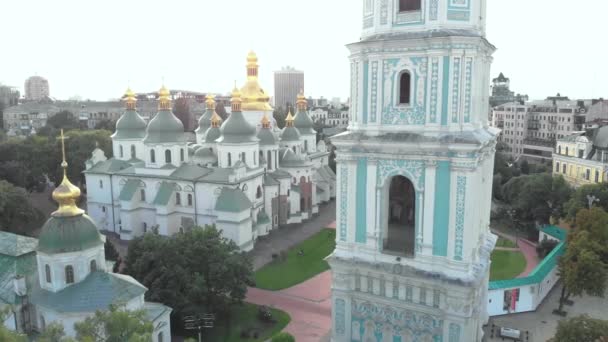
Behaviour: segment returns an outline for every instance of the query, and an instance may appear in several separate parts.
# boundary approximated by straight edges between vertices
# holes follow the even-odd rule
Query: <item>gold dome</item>
[[[298,110],[306,111],[308,103],[303,93],[303,91],[302,91],[298,94],[297,99],[297,101],[296,102]]]
[[[218,115],[216,111],[214,111],[210,120],[211,120],[211,126],[215,128],[220,127],[222,120],[220,116]]]
[[[125,100],[127,110],[133,110],[135,109],[135,105],[137,101],[135,94],[130,88],[128,88],[125,93],[124,98],[124,102]]]
[[[159,91],[159,110],[170,110],[171,108],[171,94],[169,90],[163,85]]]
[[[206,97],[206,103],[207,109],[215,109],[215,96],[211,94],[208,94]]]
[[[265,128],[270,128],[270,120],[269,120],[266,112],[264,112],[264,114],[261,120],[262,127]]]
[[[247,83],[241,88],[243,104],[242,106],[242,110],[257,111],[271,111],[273,110],[269,103],[270,98],[264,91],[260,85],[258,79],[258,74],[259,68],[257,55],[252,50],[247,57]]]
[[[242,103],[243,101],[241,97],[241,93],[237,87],[235,85],[235,87],[232,92],[231,104],[232,106],[231,107],[233,112],[237,112],[242,110]]]
[[[63,179],[60,185],[56,187],[52,194],[52,198],[59,204],[59,209],[52,213],[52,217],[71,217],[81,215],[85,212],[76,206],[76,202],[79,198],[81,194],[80,189],[71,183],[67,176],[67,167],[68,165],[65,158],[65,147],[63,130],[62,128],[60,139],[61,139],[63,160],[61,166],[63,169]]]
[[[286,126],[287,127],[293,127],[294,117],[291,112],[291,108],[288,112],[288,114],[285,120]]]

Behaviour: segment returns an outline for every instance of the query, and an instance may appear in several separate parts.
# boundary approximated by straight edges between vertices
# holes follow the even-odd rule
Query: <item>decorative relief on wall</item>
[[[438,98],[439,76],[439,58],[434,56],[431,60],[431,83],[430,106],[430,119],[431,123],[437,123],[438,111],[438,102],[439,102]]]
[[[383,89],[382,124],[403,125],[421,125],[425,124],[426,118],[426,98],[425,94],[427,81],[427,69],[428,57],[412,57],[414,58],[390,59],[384,60],[383,65]],[[409,105],[398,105],[399,77],[403,71],[410,71],[412,78],[412,94]]]
[[[455,57],[453,60],[452,83],[452,99],[451,103],[452,107],[452,122],[457,124],[458,120],[458,113],[460,109],[460,92],[461,62],[461,58]]]
[[[340,212],[340,241],[346,241],[347,231],[347,222],[348,200],[348,170],[347,166],[342,165],[340,169]]]
[[[464,119],[465,122],[470,122],[471,111],[472,95],[472,78],[473,58],[466,58],[465,67],[465,87]]]
[[[417,191],[423,191],[424,185],[424,173],[425,165],[424,161],[406,160],[379,160],[377,166],[378,167],[377,174],[377,187],[381,187],[387,178],[396,175],[405,175],[412,183]]]
[[[429,17],[431,21],[437,20],[438,19],[439,1],[440,0],[430,0],[429,13]]]
[[[371,98],[370,121],[376,123],[377,112],[378,78],[378,61],[374,61],[372,64],[372,79]]]
[[[463,245],[464,229],[466,190],[466,176],[458,176],[457,179],[456,206],[456,217],[455,236],[454,255],[454,259],[459,261],[463,261]]]
[[[455,323],[450,323],[449,328],[449,337],[448,342],[460,342],[461,329],[460,325],[459,325]]]
[[[386,25],[388,22],[388,0],[381,0],[380,7],[380,24],[382,25]]]
[[[336,298],[335,317],[335,324],[336,334],[340,335],[344,335],[346,326],[345,321],[345,300],[343,299],[338,298],[337,300]]]

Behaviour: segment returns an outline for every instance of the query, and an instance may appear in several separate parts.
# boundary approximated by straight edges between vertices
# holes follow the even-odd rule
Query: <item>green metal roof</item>
[[[251,125],[250,125],[244,117],[242,111],[233,111],[222,125],[220,129],[221,135],[217,142],[222,143],[239,143],[256,142],[259,140],[255,137],[256,129]]]
[[[60,312],[85,313],[94,312],[98,310],[107,310],[111,304],[122,304],[144,294],[147,290],[145,287],[130,276],[99,271],[91,273],[82,281],[69,286],[60,291],[55,293],[41,289],[37,289],[33,291],[31,301],[35,304]]]
[[[213,109],[207,109],[204,114],[200,117],[199,122],[198,121],[199,125],[195,132],[201,134],[201,133],[205,133],[210,126],[211,128],[211,118],[213,114]]]
[[[219,139],[221,135],[221,133],[220,128],[216,127],[209,127],[205,134],[205,142],[208,143],[215,143],[217,139]]]
[[[39,238],[38,251],[51,254],[81,251],[104,244],[102,237],[93,221],[87,214],[71,217],[53,217],[49,218],[42,228]]]
[[[0,254],[17,257],[25,254],[30,253],[35,251],[38,244],[38,240],[34,238],[24,236],[2,231],[0,231]]]
[[[268,128],[262,128],[258,133],[257,137],[258,137],[260,145],[275,145],[277,144],[277,140],[273,132]]]
[[[18,256],[12,256],[0,254],[0,302],[4,302],[8,304],[19,304],[21,300],[15,295],[13,282],[14,278],[18,275],[25,276],[26,284],[30,289],[37,281],[37,269],[36,254],[33,252],[32,252]]]
[[[183,123],[169,110],[160,110],[148,125],[146,135],[144,139],[144,143],[166,143],[185,142],[186,140]]]
[[[217,161],[217,157],[216,155],[211,148],[200,148],[195,152],[194,156],[198,158],[208,158],[212,157],[216,159]]]
[[[278,169],[276,170],[269,175],[275,179],[283,179],[287,178],[291,179],[292,177],[289,173],[283,170]]]
[[[119,200],[124,201],[131,201],[140,184],[139,180],[130,179],[125,183],[119,195]]]
[[[301,134],[307,135],[316,134],[313,128],[314,127],[314,123],[306,111],[298,110],[294,119],[294,126],[298,129]]]
[[[281,141],[299,141],[300,139],[300,134],[297,128],[293,127],[286,127],[282,129],[281,137]]]
[[[307,162],[302,158],[298,156],[290,149],[285,149],[283,153],[280,153],[281,157],[279,162],[280,166],[287,167],[297,167],[306,166]]]
[[[223,188],[221,193],[216,203],[215,210],[219,211],[228,212],[234,212],[238,213],[249,209],[252,207],[252,203],[244,193],[240,189]]]
[[[266,186],[276,186],[280,184],[279,182],[269,175],[267,173],[264,177],[263,184]]]
[[[167,205],[175,188],[175,184],[173,183],[165,182],[163,181],[160,186],[153,202],[154,205]]]
[[[140,139],[144,137],[146,133],[146,123],[144,119],[134,110],[127,110],[119,119],[116,124],[116,130],[112,137],[114,139]]]
[[[513,288],[541,283],[550,272],[556,267],[557,267],[560,256],[564,254],[566,247],[566,231],[561,228],[554,226],[548,226],[542,229],[543,233],[547,228],[547,231],[555,233],[559,231],[558,235],[562,236],[561,242],[545,257],[527,277],[504,280],[496,281],[491,281],[489,284],[489,290]]]
[[[174,178],[193,181],[211,173],[211,170],[199,166],[197,165],[183,164],[170,175]]]
[[[112,173],[123,170],[132,166],[129,162],[127,162],[113,158],[112,158],[105,161],[97,163],[93,167],[83,172],[88,173]]]
[[[553,225],[549,225],[542,228],[541,229],[542,232],[553,237],[558,239],[561,241],[565,241],[567,235],[567,231],[564,229]]]

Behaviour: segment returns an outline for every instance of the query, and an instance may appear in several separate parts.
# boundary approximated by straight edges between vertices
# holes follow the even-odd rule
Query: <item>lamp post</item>
[[[589,209],[591,209],[593,205],[593,203],[601,201],[599,199],[599,198],[594,195],[587,195],[586,197],[588,201],[588,205]]]
[[[198,342],[202,342],[202,329],[209,329],[214,327],[215,314],[203,314],[201,315],[184,316],[185,330],[198,330]]]

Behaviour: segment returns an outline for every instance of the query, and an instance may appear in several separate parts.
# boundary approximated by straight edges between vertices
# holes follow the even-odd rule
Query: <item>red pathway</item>
[[[517,278],[522,278],[528,276],[534,269],[538,265],[539,261],[536,250],[536,246],[531,242],[527,240],[523,239],[518,239],[517,242],[519,249],[525,257],[527,263],[526,268]]]
[[[298,342],[318,342],[329,333],[331,326],[331,271],[326,271],[302,283],[281,291],[271,291],[254,288],[249,288],[247,294],[246,301],[254,304],[270,306],[287,312],[290,316],[291,320],[284,331],[293,335]]]

